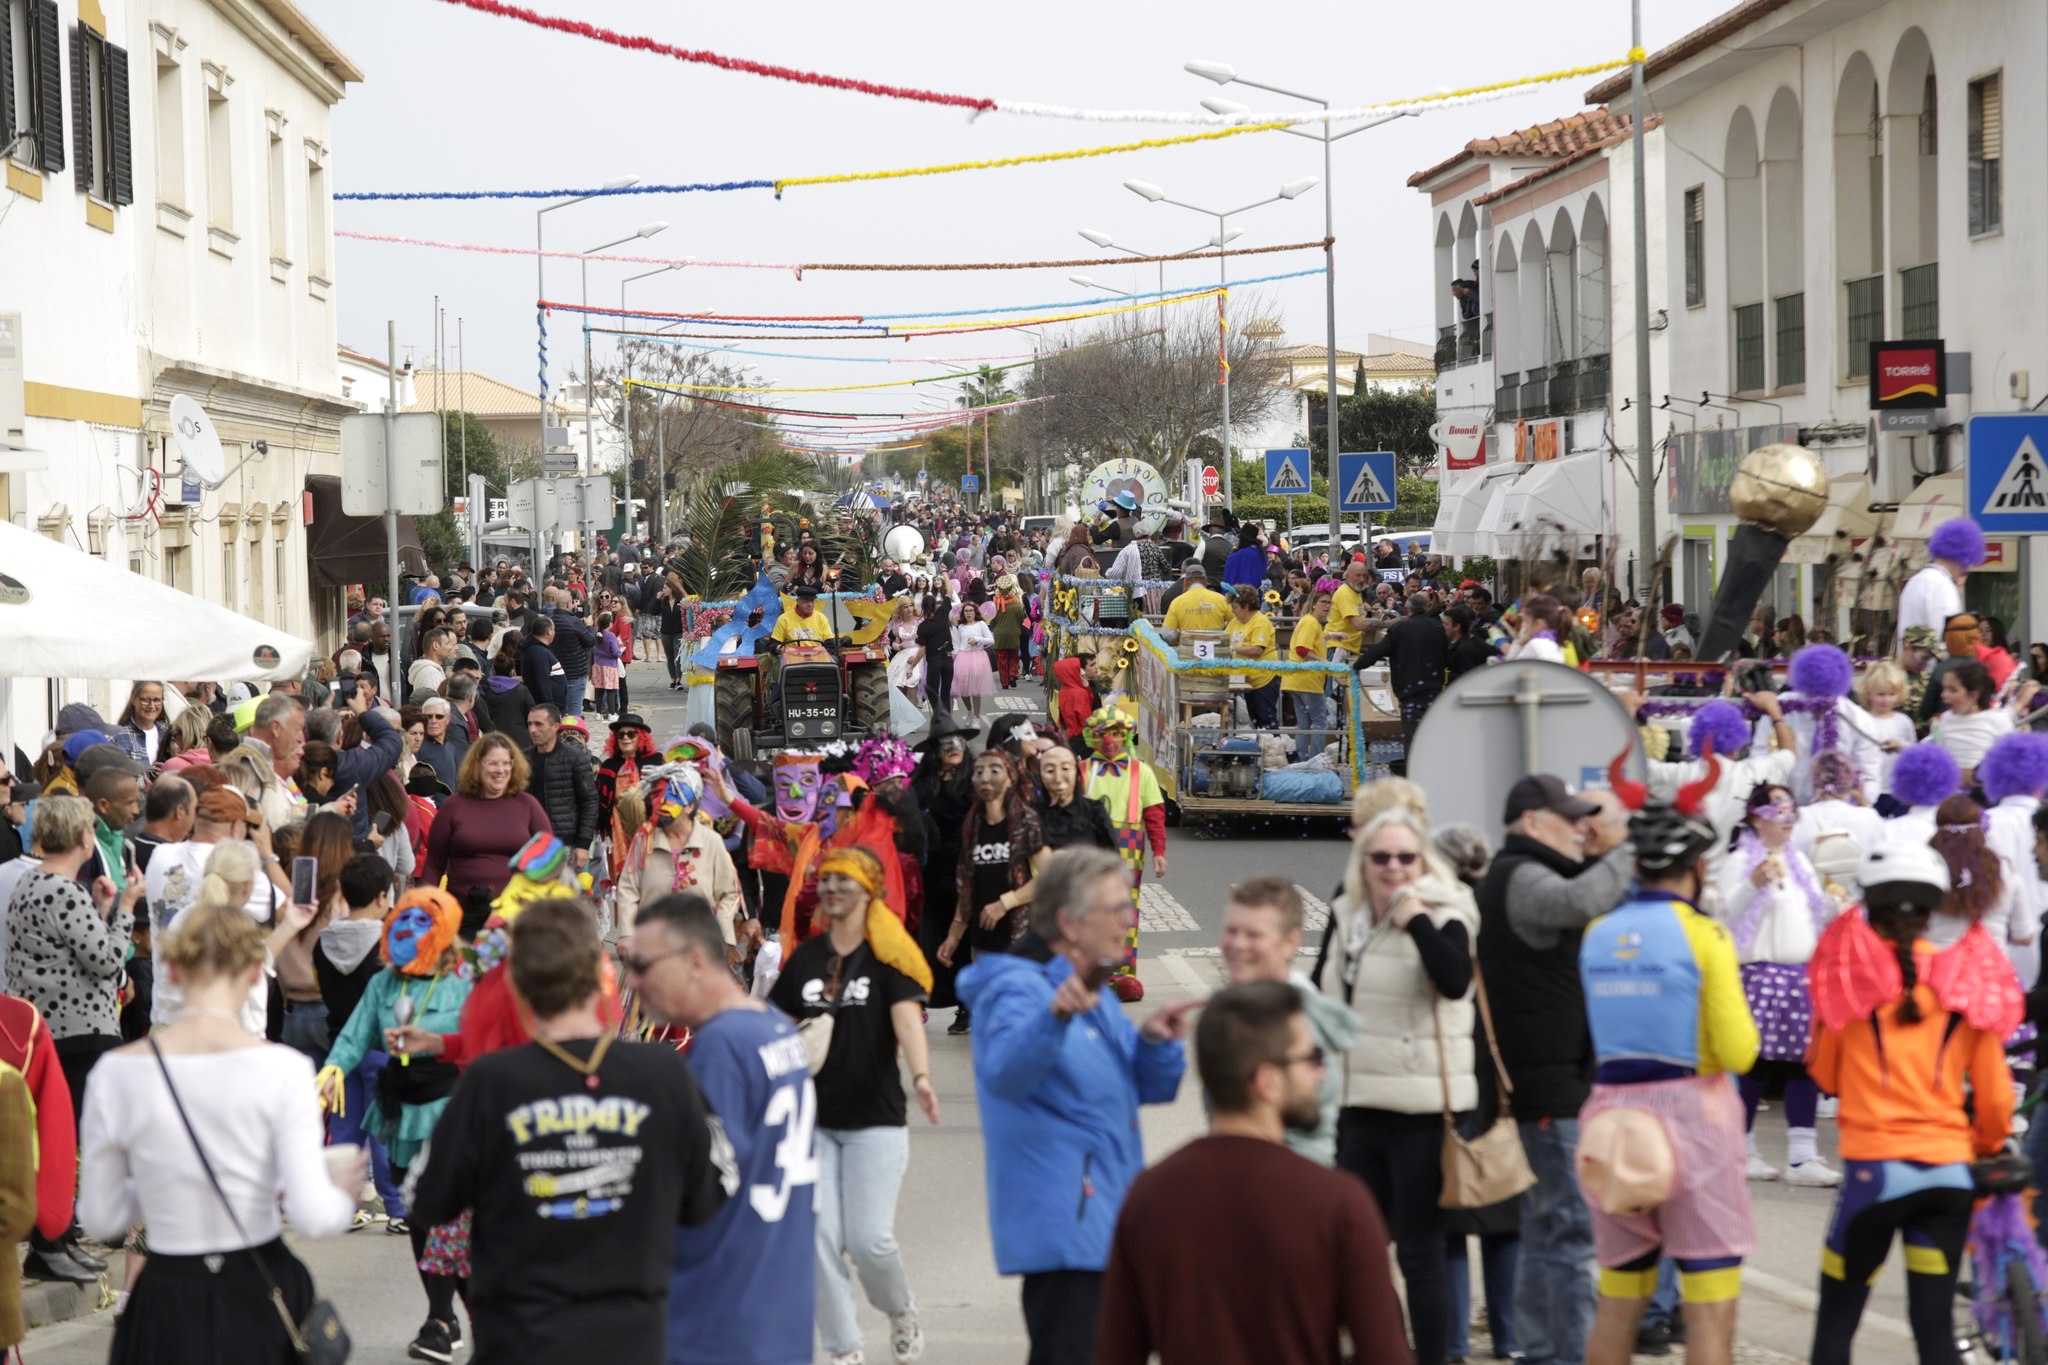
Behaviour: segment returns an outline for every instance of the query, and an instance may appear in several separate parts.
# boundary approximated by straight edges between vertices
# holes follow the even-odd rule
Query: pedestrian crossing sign
[[[2002,414],[1972,417],[1968,430],[1968,483],[1971,514],[1986,532],[1997,534],[2048,532],[2048,463],[2044,463],[2044,451],[2048,451],[2048,416],[2025,414]]]
[[[1265,451],[1266,473],[1266,493],[1270,496],[1284,496],[1305,495],[1312,491],[1308,474],[1310,452],[1305,449],[1278,449]]]
[[[1337,457],[1337,479],[1340,492],[1339,510],[1344,512],[1392,510],[1395,506],[1395,456],[1393,452],[1365,452],[1361,453],[1340,453]]]

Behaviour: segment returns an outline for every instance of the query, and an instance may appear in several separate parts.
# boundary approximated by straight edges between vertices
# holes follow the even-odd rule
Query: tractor
[[[835,646],[811,642],[793,642],[780,649],[781,693],[773,710],[768,707],[772,673],[758,656],[720,657],[715,672],[716,729],[720,746],[732,758],[746,762],[775,749],[819,747],[837,740],[888,732],[890,713],[887,652],[879,642],[863,646]]]

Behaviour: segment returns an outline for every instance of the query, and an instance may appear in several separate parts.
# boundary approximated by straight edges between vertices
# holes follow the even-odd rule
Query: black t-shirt
[[[927,660],[951,660],[953,652],[950,623],[942,617],[925,619],[917,626],[916,641],[926,652]]]
[[[411,1213],[432,1226],[474,1209],[470,1291],[478,1359],[538,1359],[578,1355],[596,1342],[621,1362],[666,1359],[666,1303],[676,1228],[707,1222],[738,1186],[732,1149],[680,1055],[666,1045],[613,1041],[590,1087],[585,1077],[534,1043],[482,1056],[466,1067],[436,1128]],[[573,1056],[588,1062],[597,1039],[560,1044]]]
[[[1116,851],[1114,831],[1105,808],[1100,801],[1078,795],[1066,805],[1057,807],[1046,801],[1038,807],[1046,848],[1055,851],[1074,846],[1089,846]]]
[[[1009,821],[996,824],[984,823],[967,853],[971,867],[973,903],[963,908],[968,918],[968,938],[977,954],[986,951],[1007,951],[1013,939],[1013,915],[1006,913],[993,930],[984,928],[981,922],[982,910],[1010,892],[1010,865],[1012,853]]]
[[[898,1046],[889,1012],[897,1002],[925,999],[925,992],[914,980],[877,959],[864,942],[839,968],[836,1012],[827,988],[838,958],[828,935],[821,934],[803,943],[786,962],[769,999],[791,1018],[799,1021],[831,1012],[835,1015],[834,1031],[824,1067],[815,1078],[818,1127],[837,1130],[906,1125],[907,1107],[896,1058]],[[870,913],[889,913],[877,907]]]

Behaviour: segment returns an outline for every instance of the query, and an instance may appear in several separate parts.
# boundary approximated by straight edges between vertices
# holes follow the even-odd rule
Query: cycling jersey
[[[1726,929],[1681,898],[1663,892],[1647,891],[1590,924],[1582,939],[1580,966],[1597,1063],[1596,1080],[1601,1084],[1621,1085],[1727,1072],[1747,1072],[1758,1054],[1759,1036],[1744,995],[1732,940]]]

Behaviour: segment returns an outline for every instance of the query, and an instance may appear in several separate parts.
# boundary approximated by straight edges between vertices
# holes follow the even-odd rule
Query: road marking
[[[1201,927],[1192,913],[1171,891],[1155,883],[1145,883],[1140,890],[1140,932],[1199,932]],[[1321,932],[1329,923],[1330,911],[1328,904],[1300,885],[1295,885],[1304,905],[1304,931]]]
[[[1167,974],[1176,984],[1189,991],[1205,995],[1216,989],[1220,983],[1218,979],[1204,980],[1200,974],[1184,957],[1168,954],[1157,959]]]
[[[1005,712],[1030,713],[1040,712],[1044,709],[1042,701],[1033,697],[1000,695],[992,698],[993,709]]]
[[[1751,1264],[1744,1264],[1742,1268],[1742,1282],[1788,1305],[1809,1313],[1817,1313],[1819,1297],[1815,1291],[1774,1275]],[[1909,1324],[1900,1319],[1865,1308],[1861,1321],[1894,1336],[1911,1340],[1912,1332]]]

